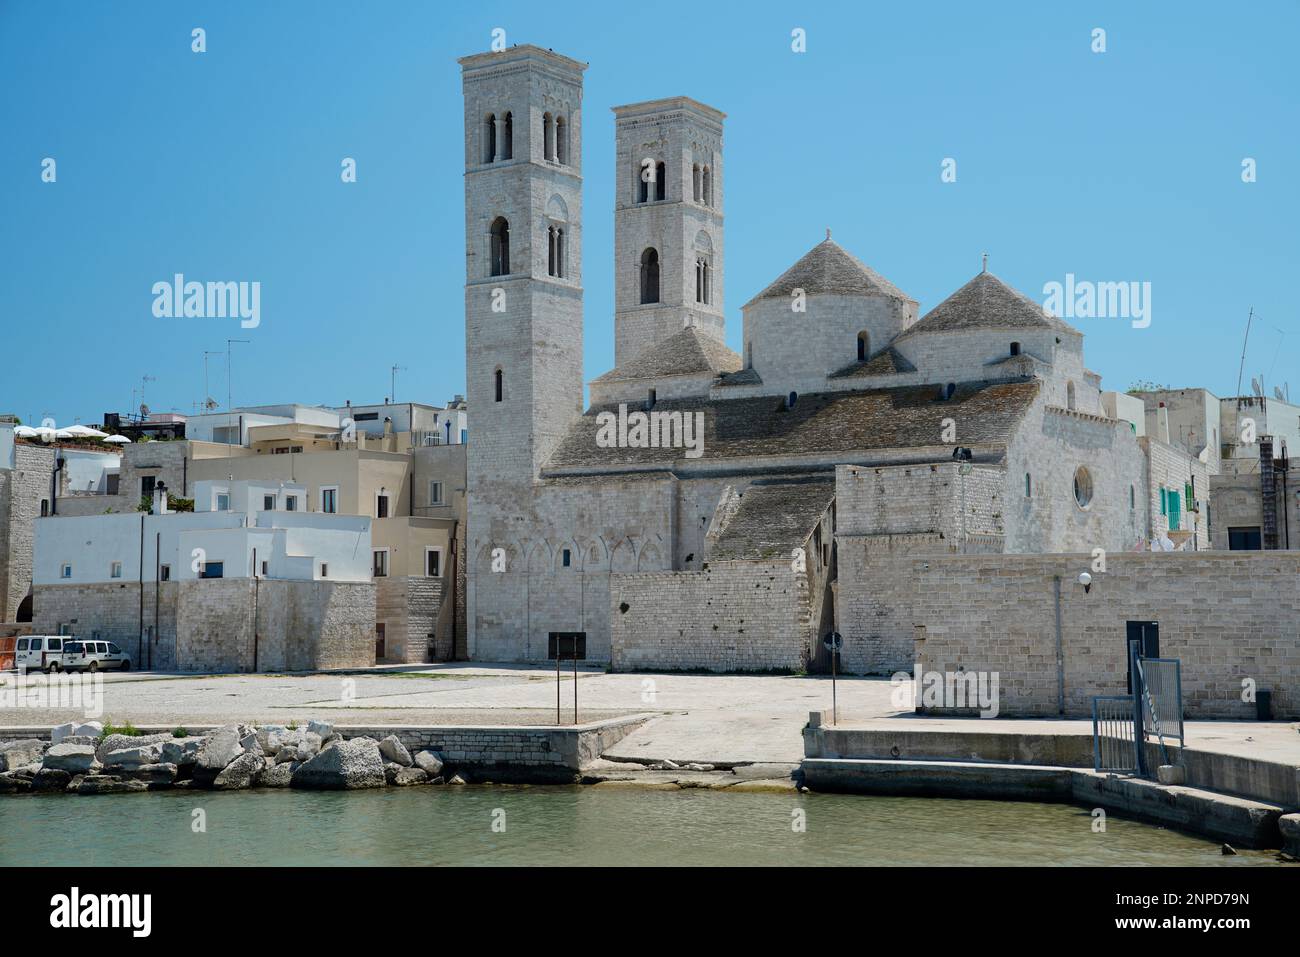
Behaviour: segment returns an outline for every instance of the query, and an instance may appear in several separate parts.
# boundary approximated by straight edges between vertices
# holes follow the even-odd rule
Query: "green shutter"
[[[1167,507],[1167,494],[1165,488],[1161,486],[1160,491],[1160,513],[1162,516],[1168,514]]]
[[[1180,528],[1181,507],[1180,498],[1177,492],[1170,491],[1168,496],[1169,500],[1169,511],[1168,522],[1170,531],[1179,530]]]

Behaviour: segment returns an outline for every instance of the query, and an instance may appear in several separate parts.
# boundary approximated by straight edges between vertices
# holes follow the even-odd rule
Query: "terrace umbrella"
[[[32,429],[32,438],[40,438],[46,441],[52,440],[58,436],[57,430],[49,427],[43,426]]]
[[[66,432],[75,437],[82,438],[98,438],[103,439],[108,437],[108,433],[99,430],[85,425],[77,424],[72,426],[67,427]]]
[[[14,430],[14,436],[22,438],[32,438],[36,437],[36,430],[30,427],[22,425],[17,425]]]
[[[131,440],[125,436],[119,434],[110,436],[103,439],[103,442],[117,444],[131,444]]]

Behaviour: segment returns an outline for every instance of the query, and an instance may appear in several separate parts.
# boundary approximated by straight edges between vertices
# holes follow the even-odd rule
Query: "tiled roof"
[[[742,368],[741,358],[720,341],[699,331],[694,327],[688,327],[665,340],[651,346],[629,361],[597,378],[595,382],[607,382],[656,377],[710,373],[716,374],[735,372]]]
[[[770,559],[790,556],[793,549],[804,544],[834,497],[834,484],[830,482],[804,482],[750,486],[742,495],[739,507],[708,555],[709,561]]]
[[[1051,329],[1078,334],[1077,330],[1049,313],[1040,305],[988,272],[981,272],[898,336],[896,341],[927,333],[980,329]]]
[[[762,384],[762,380],[756,369],[751,368],[729,373],[724,373],[714,385],[721,387],[730,386]]]
[[[915,366],[891,346],[884,349],[864,361],[856,361],[832,374],[829,378],[847,378],[877,375],[886,375],[916,371]]]
[[[1019,382],[959,384],[951,400],[938,401],[939,386],[933,385],[799,395],[794,406],[788,409],[783,398],[771,395],[721,400],[702,398],[659,400],[652,410],[657,413],[700,413],[703,417],[703,455],[695,461],[714,461],[755,456],[833,455],[878,450],[909,450],[941,445],[941,420],[950,417],[959,421],[962,446],[1005,445],[1038,391],[1038,380]],[[597,445],[598,413],[619,411],[616,403],[593,406],[573,424],[546,466],[547,470],[633,466],[667,466],[686,457],[682,448],[603,448]]]
[[[770,285],[756,296],[750,303],[769,298],[789,298],[796,288],[802,288],[806,295],[827,294],[851,296],[877,296],[912,301],[912,299],[883,277],[857,259],[832,240],[828,238],[807,253]]]

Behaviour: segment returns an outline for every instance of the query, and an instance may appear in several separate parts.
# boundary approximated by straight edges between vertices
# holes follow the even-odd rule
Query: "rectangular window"
[[[376,623],[376,633],[375,652],[377,661],[381,660],[385,657],[386,647],[385,623]]]
[[[230,496],[229,492],[217,492],[215,496],[216,511],[230,511]]]
[[[155,489],[157,480],[155,476],[144,476],[140,478],[141,497],[151,497]]]
[[[40,517],[49,517],[49,499],[42,499],[40,506]]]
[[[161,564],[159,571],[159,580],[163,582],[170,581],[171,579],[171,569],[169,564]]]
[[[106,477],[106,493],[109,495],[119,495],[120,473],[109,473]]]
[[[440,577],[441,573],[441,550],[434,548],[428,548],[426,551],[426,577]]]
[[[328,563],[322,562],[320,566],[320,578],[324,579],[328,577]]]
[[[388,554],[387,550],[377,549],[372,552],[373,562],[372,573],[374,577],[386,577],[388,573]]]
[[[429,505],[443,505],[443,483],[439,481],[429,481]]]
[[[291,512],[297,511],[297,495],[286,495],[285,500],[285,510]]]
[[[61,565],[60,574],[61,579],[72,579],[72,564],[65,563]]]
[[[1228,527],[1229,550],[1262,550],[1262,542],[1261,529],[1257,527]]]
[[[338,489],[335,487],[327,487],[321,489],[320,493],[321,497],[321,511],[325,513],[337,513],[337,495]]]
[[[389,503],[389,497],[385,494],[381,494],[376,496],[376,517],[382,519],[388,517]]]
[[[263,499],[263,510],[276,510],[276,498],[274,494],[266,494]]]
[[[219,579],[224,577],[224,561],[204,562],[201,568],[200,577],[206,579]]]
[[[261,575],[265,578],[268,574],[269,562],[265,560],[261,562]]]
[[[110,573],[110,577],[114,579],[120,579],[122,576],[122,563],[119,561],[115,561],[111,563]]]

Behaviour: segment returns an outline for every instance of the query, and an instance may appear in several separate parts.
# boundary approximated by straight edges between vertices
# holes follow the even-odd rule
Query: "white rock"
[[[60,744],[52,746],[45,754],[42,763],[42,767],[48,769],[63,770],[73,774],[84,773],[90,770],[95,761],[95,749],[89,745]]]
[[[93,737],[99,736],[103,730],[103,724],[94,720],[87,722],[71,722],[59,725],[52,729],[51,742],[56,745],[62,743],[64,738],[73,735],[85,735]]]
[[[161,758],[164,745],[161,741],[113,751],[104,756],[103,761],[104,768],[119,768],[125,770],[134,770],[146,765],[162,763]]]
[[[389,735],[379,742],[378,746],[381,753],[388,762],[392,762],[404,767],[409,767],[414,763],[409,751],[395,735]]]
[[[423,770],[431,777],[435,777],[440,774],[443,768],[443,762],[439,756],[435,753],[427,750],[422,750],[415,754],[413,758],[414,765]]]
[[[333,724],[327,721],[313,719],[308,722],[306,730],[319,736],[323,740],[329,737],[333,732]]]

